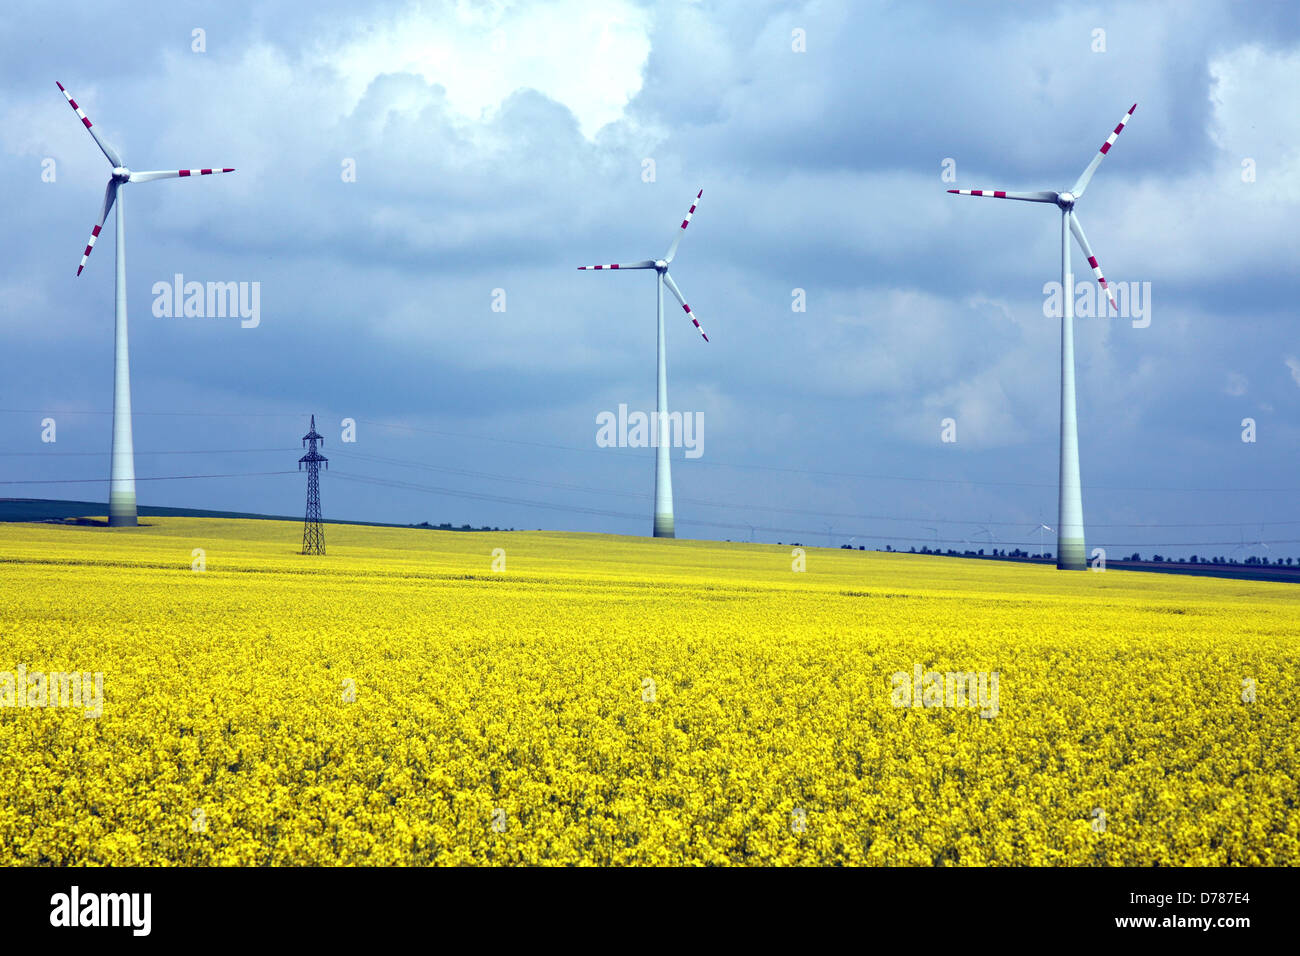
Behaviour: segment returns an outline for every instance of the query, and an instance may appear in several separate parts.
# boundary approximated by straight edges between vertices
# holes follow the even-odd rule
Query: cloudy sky
[[[936,540],[1003,546],[1056,519],[1060,330],[1044,312],[1044,284],[1060,277],[1059,216],[1052,207],[950,196],[946,188],[1067,189],[1132,102],[1139,107],[1077,209],[1108,279],[1149,290],[1147,318],[1081,316],[1076,329],[1081,460],[1089,547],[1168,552],[1300,554],[1300,352],[1296,220],[1300,189],[1300,9],[1291,3],[950,4],[838,2],[460,2],[283,5],[234,1],[220,4],[84,4],[55,17],[46,4],[19,2],[0,22],[0,167],[6,182],[0,256],[0,496],[106,500],[113,367],[113,246],[111,225],[80,278],[75,273],[110,170],[54,85],[60,80],[133,169],[234,166],[235,174],[133,185],[126,189],[131,357],[138,477],[140,503],[300,514],[305,484],[293,471],[311,412],[332,462],[321,493],[328,517],[648,534],[653,490],[653,451],[596,446],[601,411],[654,408],[654,273],[592,274],[574,266],[661,256],[698,188],[705,194],[672,270],[711,338],[706,345],[676,307],[667,310],[670,407],[704,416],[702,457],[673,459],[679,536],[904,546]],[[154,283],[184,280],[260,283],[260,319],[155,316]],[[45,417],[57,421],[57,442],[40,441]],[[341,442],[343,418],[356,420],[356,442]],[[943,419],[954,419],[957,441],[942,442]]]

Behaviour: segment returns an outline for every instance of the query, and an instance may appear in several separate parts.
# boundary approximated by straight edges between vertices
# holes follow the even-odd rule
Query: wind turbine
[[[1256,548],[1261,548],[1265,551],[1271,550],[1268,544],[1262,540],[1264,532],[1264,524],[1260,525],[1260,539],[1255,542],[1245,542],[1244,537],[1244,530],[1239,528],[1241,543],[1233,548],[1234,555],[1239,552],[1243,552],[1252,550]],[[1263,556],[1265,561],[1267,556]]]
[[[702,197],[702,188],[697,194],[682,222],[666,254],[662,259],[579,267],[579,270],[617,270],[652,269],[656,271],[657,307],[657,412],[655,490],[653,521],[653,537],[675,537],[670,466],[670,442],[666,378],[666,354],[663,309],[663,288],[665,283],[707,343],[708,338],[668,271],[670,263]]]
[[[80,276],[95,245],[108,214],[116,202],[116,262],[114,392],[109,503],[109,526],[136,526],[137,518],[131,411],[126,293],[124,223],[123,197],[118,193],[123,184],[231,172],[233,168],[214,168],[135,172],[126,167],[116,150],[95,131],[91,122],[61,82],[55,81],[65,98],[112,166],[99,219],[94,226],[77,270]]]
[[[1037,525],[1029,529],[1030,534],[1037,531],[1040,538],[1040,556],[1045,553],[1043,542],[1043,536],[1044,532],[1050,533],[1055,530],[1040,521]]]
[[[1265,552],[1271,551],[1271,549],[1268,543],[1262,540],[1263,532],[1264,534],[1263,526],[1261,526],[1260,535],[1261,540],[1256,541],[1252,546],[1261,548]],[[1267,564],[1267,555],[1261,555],[1262,560]]]
[[[1121,119],[1091,162],[1068,191],[1011,192],[1000,190],[947,190],[954,194],[1055,204],[1061,211],[1062,319],[1060,449],[1057,569],[1082,570],[1087,568],[1078,447],[1074,359],[1073,314],[1074,290],[1069,238],[1073,233],[1096,277],[1117,312],[1118,307],[1089,244],[1074,209],[1102,160],[1109,151],[1136,108],[1136,102]]]

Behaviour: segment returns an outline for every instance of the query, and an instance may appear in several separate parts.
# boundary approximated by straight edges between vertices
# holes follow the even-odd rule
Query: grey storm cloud
[[[651,278],[577,272],[576,265],[661,255],[697,188],[704,199],[672,270],[711,336],[707,346],[673,309],[668,332],[671,407],[705,413],[705,457],[675,465],[680,535],[746,538],[749,525],[862,535],[858,544],[914,535],[936,519],[1007,522],[1005,541],[1055,512],[1059,329],[1043,312],[1043,286],[1058,272],[1059,221],[1039,207],[950,197],[946,188],[1065,188],[1131,103],[1136,116],[1092,183],[1082,218],[1109,279],[1151,283],[1152,324],[1083,318],[1076,329],[1085,515],[1097,542],[1214,541],[1236,532],[1194,527],[1157,534],[1136,525],[1288,521],[1290,495],[1241,489],[1294,487],[1298,414],[1294,213],[1300,197],[1300,16],[1292,5],[798,3],[314,4],[306,14],[252,3],[166,6],[139,23],[108,2],[54,22],[39,4],[21,5],[0,24],[0,171],[6,176],[0,460],[8,481],[106,477],[112,368],[112,242],[107,234],[80,278],[74,274],[109,171],[53,84],[60,79],[135,168],[231,165],[233,176],[128,186],[133,387],[139,476],[292,470],[308,413],[325,423],[332,470],[560,506],[551,508],[323,479],[326,516],[647,533],[653,456],[595,447],[597,413],[654,404],[654,323]],[[141,502],[294,514],[302,508],[302,482],[286,477],[141,482]],[[151,287],[174,276],[262,284],[262,324],[153,316]],[[104,484],[0,485],[0,496],[106,498]],[[336,443],[342,417],[361,420],[355,447]],[[40,444],[40,418],[60,419],[57,445]],[[939,442],[941,418],[957,419],[957,444]],[[1258,442],[1240,441],[1244,417],[1258,420]],[[804,289],[807,311],[791,311],[793,290]],[[792,30],[805,31],[806,53],[792,50]]]

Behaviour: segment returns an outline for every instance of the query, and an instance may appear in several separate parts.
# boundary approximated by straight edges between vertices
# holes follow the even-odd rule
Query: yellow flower
[[[1131,573],[1064,574],[1045,567],[806,548],[806,573],[791,574],[788,548],[550,533],[464,533],[330,526],[328,556],[301,557],[297,524],[153,517],[132,532],[69,526],[0,524],[0,704],[6,673],[103,674],[102,715],[62,706],[0,708],[0,865],[458,864],[463,865],[1300,865],[1300,816],[1296,811],[1300,595],[1285,585]],[[958,699],[909,699],[925,673],[998,676],[996,708]],[[492,549],[507,550],[509,573],[492,571]],[[193,548],[206,550],[206,571],[191,570]]]

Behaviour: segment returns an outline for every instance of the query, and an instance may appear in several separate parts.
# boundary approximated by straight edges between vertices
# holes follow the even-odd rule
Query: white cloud
[[[334,45],[323,41],[314,55],[316,65],[339,72],[347,92],[346,112],[356,105],[373,79],[387,73],[412,73],[445,88],[450,109],[470,120],[482,120],[516,90],[531,88],[570,108],[588,139],[603,126],[620,118],[629,100],[641,89],[642,71],[650,51],[649,13],[624,0],[607,0],[597,9],[582,0],[562,0],[550,3],[509,2],[487,6],[458,3],[453,11],[438,5],[420,5]]]
[[[1298,386],[1300,386],[1300,360],[1293,356],[1288,356],[1285,360],[1285,365],[1289,368],[1291,376]]]
[[[921,403],[924,411],[918,409],[910,414],[901,409],[905,417],[899,419],[900,432],[918,442],[939,442],[941,420],[950,417],[956,422],[956,439],[958,443],[970,442],[977,447],[999,447],[1017,444],[1026,440],[1031,435],[1023,426],[1017,413],[1015,397],[1007,392],[1008,379],[1001,368],[981,370],[970,378],[925,396]]]
[[[1250,43],[1209,61],[1209,72],[1213,81],[1210,92],[1213,111],[1210,135],[1215,144],[1226,154],[1230,166],[1239,166],[1242,159],[1253,159],[1256,163],[1256,185],[1263,199],[1297,201],[1300,197],[1300,114],[1294,107],[1294,98],[1283,92],[1300,89],[1300,51],[1272,53]]]

